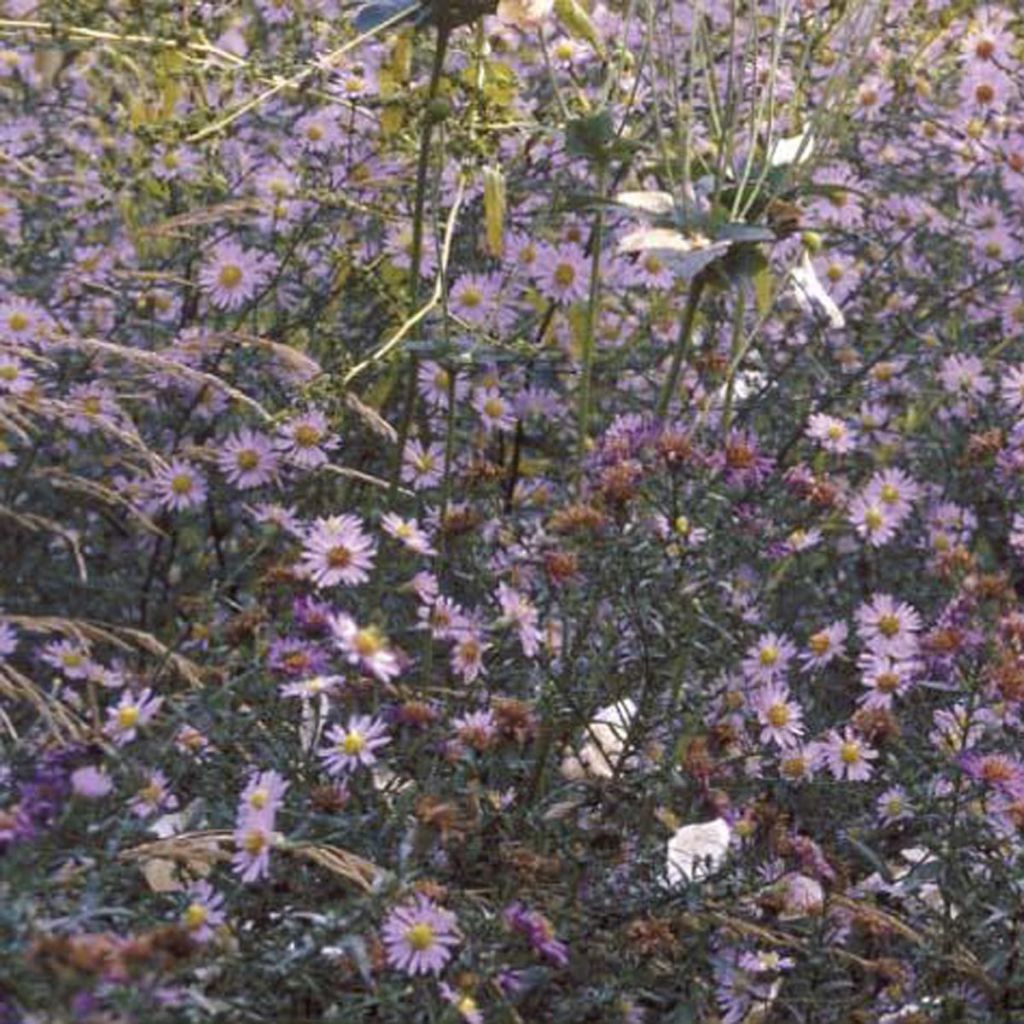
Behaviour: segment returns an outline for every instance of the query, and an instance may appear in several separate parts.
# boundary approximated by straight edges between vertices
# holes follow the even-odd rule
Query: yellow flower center
[[[895,614],[889,613],[880,617],[878,623],[879,632],[886,638],[891,638],[897,635],[900,630],[900,620]]]
[[[500,398],[493,397],[486,400],[483,406],[484,413],[492,418],[498,418],[504,413],[504,404]]]
[[[859,762],[861,758],[861,752],[859,744],[854,741],[847,741],[842,743],[839,749],[839,756],[842,763],[849,765],[853,765]]]
[[[218,276],[218,283],[221,287],[230,289],[236,287],[242,282],[243,276],[242,268],[235,264],[227,264],[220,269]]]
[[[761,665],[766,668],[770,668],[776,664],[780,657],[779,649],[773,645],[767,645],[759,652],[759,661]]]
[[[875,506],[871,506],[866,511],[864,515],[864,522],[869,531],[873,532],[881,529],[885,522],[883,513]]]
[[[118,709],[117,718],[117,723],[120,728],[127,730],[135,726],[139,718],[139,709],[131,705]]]
[[[571,265],[562,263],[557,266],[553,275],[553,279],[558,286],[565,289],[574,283],[576,276],[575,268]]]
[[[377,630],[373,626],[358,630],[353,641],[353,645],[357,653],[363,657],[369,657],[378,653],[383,645],[382,640]]]
[[[76,652],[67,652],[61,655],[61,662],[64,667],[69,668],[76,668],[82,665],[83,661],[83,656]]]
[[[467,288],[461,297],[461,301],[462,305],[468,308],[476,308],[481,305],[483,298],[482,293],[478,290],[474,288]]]
[[[15,332],[20,332],[25,330],[29,325],[29,319],[23,312],[13,312],[8,318],[8,325],[9,329]]]
[[[256,810],[261,810],[266,806],[269,800],[269,793],[266,788],[261,787],[254,791],[249,797],[248,802],[251,807]]]
[[[260,830],[250,830],[245,836],[242,844],[244,851],[252,855],[257,855],[267,846],[267,839],[264,833]]]
[[[830,637],[824,630],[811,636],[808,642],[808,646],[813,654],[820,657],[827,653],[831,646]]]
[[[428,922],[422,921],[411,926],[405,933],[405,938],[411,948],[416,951],[421,952],[428,950],[435,944],[435,933],[433,928]]]
[[[340,751],[346,755],[354,757],[359,755],[366,748],[366,738],[361,734],[354,731],[349,731],[339,745]]]
[[[251,471],[255,469],[259,466],[260,459],[258,453],[254,450],[248,448],[237,453],[236,458],[236,463],[239,469],[245,471]]]
[[[18,373],[18,368],[12,364],[7,364],[0,367],[0,380],[4,380],[9,382],[17,379]]]
[[[768,710],[766,716],[770,725],[776,728],[780,728],[786,726],[790,720],[790,708],[784,703],[774,703]]]
[[[299,447],[308,448],[314,447],[319,444],[321,437],[321,432],[314,426],[307,424],[302,424],[295,429],[294,436],[294,440]]]
[[[192,491],[193,485],[193,480],[188,474],[180,473],[172,477],[170,486],[173,494],[181,496],[187,495]]]
[[[183,916],[185,927],[194,931],[198,930],[204,926],[208,918],[208,912],[206,908],[198,903],[192,903],[186,910]]]
[[[880,489],[880,497],[883,502],[887,504],[894,504],[899,500],[900,496],[898,488],[891,483],[887,483]]]

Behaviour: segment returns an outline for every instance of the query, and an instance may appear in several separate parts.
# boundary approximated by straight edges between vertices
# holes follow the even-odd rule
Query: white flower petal
[[[668,840],[666,873],[669,885],[674,886],[683,881],[699,881],[708,877],[719,869],[725,861],[731,836],[731,828],[723,818],[717,818],[710,822],[683,826]]]

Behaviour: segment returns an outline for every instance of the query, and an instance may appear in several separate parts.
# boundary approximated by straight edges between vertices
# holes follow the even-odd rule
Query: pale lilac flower
[[[167,778],[163,772],[157,769],[148,773],[146,784],[139,789],[129,805],[130,812],[139,817],[144,817],[162,810],[174,811],[178,806],[178,798],[169,790]]]
[[[900,786],[891,787],[881,794],[876,802],[876,808],[879,819],[884,827],[910,818],[913,810],[905,790]]]
[[[392,910],[384,922],[382,936],[390,966],[411,975],[439,973],[452,957],[452,950],[461,940],[455,915],[422,895],[417,895],[413,901]]]
[[[780,776],[790,782],[802,782],[811,780],[820,766],[822,758],[819,746],[813,742],[799,746],[795,746],[782,750],[779,755],[779,772]]]
[[[385,532],[390,536],[398,540],[410,550],[418,554],[432,556],[437,554],[428,537],[421,528],[415,518],[405,519],[394,513],[386,513],[382,518],[381,525]]]
[[[912,509],[913,504],[920,498],[921,488],[917,483],[900,469],[895,467],[885,469],[873,475],[863,493],[866,499],[876,504],[897,522],[901,521]]]
[[[805,669],[809,671],[823,668],[841,654],[848,635],[848,627],[844,621],[836,621],[811,635],[808,640],[806,650],[800,653],[800,659]]]
[[[104,731],[117,745],[127,744],[136,738],[138,729],[148,723],[156,714],[163,703],[163,698],[153,695],[151,690],[147,688],[137,694],[124,693],[116,706],[108,709],[107,715],[108,719]]]
[[[218,466],[229,482],[240,489],[249,489],[265,485],[273,481],[277,474],[278,460],[269,440],[265,435],[247,428],[230,436],[221,443],[218,454]]]
[[[807,436],[813,440],[817,441],[823,450],[835,454],[845,454],[856,449],[857,439],[856,431],[841,419],[822,413],[815,413],[810,418],[807,430]]]
[[[824,762],[836,780],[865,781],[871,777],[872,771],[871,762],[878,757],[878,752],[871,747],[848,726],[841,735],[837,730],[832,730],[820,746]]]
[[[922,626],[920,615],[908,604],[897,601],[887,594],[878,594],[858,608],[856,615],[858,637],[864,642],[873,653],[888,655],[897,659],[910,657],[916,653],[918,648],[918,634]]]
[[[861,673],[861,684],[868,690],[859,699],[859,703],[870,708],[890,708],[896,696],[903,696],[910,687],[920,667],[916,661],[905,659],[897,659],[881,654],[877,654],[869,651],[862,654],[857,663]]]
[[[15,652],[18,645],[18,635],[14,628],[7,622],[0,621],[0,659],[5,659]]]
[[[860,537],[867,541],[873,547],[882,547],[894,537],[899,525],[899,518],[885,506],[879,498],[863,492],[853,498],[848,509],[848,519]]]
[[[4,393],[16,395],[24,395],[32,390],[37,384],[37,377],[34,370],[16,357],[12,355],[0,355],[0,393]]]
[[[1019,364],[1005,370],[1000,380],[1000,396],[1003,403],[1011,413],[1018,415],[1024,412],[1024,364]]]
[[[583,299],[587,296],[589,284],[589,271],[584,253],[577,245],[565,244],[557,247],[543,246],[533,269],[538,288],[546,297],[566,303],[572,303]]]
[[[191,885],[187,891],[189,902],[182,915],[181,923],[188,931],[193,941],[204,944],[212,938],[215,930],[225,922],[225,915],[223,911],[224,896],[216,891],[207,880],[199,880]]]
[[[491,646],[484,641],[482,634],[478,628],[470,624],[463,626],[456,635],[455,643],[450,654],[451,670],[461,677],[464,682],[470,683],[476,680],[483,672],[483,654]]]
[[[269,853],[274,840],[272,826],[265,819],[255,816],[247,816],[242,818],[235,832],[236,850],[232,859],[232,865],[244,883],[253,883],[269,874]]]
[[[791,699],[788,689],[784,683],[776,681],[765,685],[755,692],[750,705],[756,711],[759,723],[763,726],[760,736],[760,742],[765,743],[771,742],[784,749],[796,746],[804,732],[803,712],[799,705]]]
[[[488,709],[471,712],[453,719],[452,726],[459,742],[478,751],[483,751],[489,747],[498,734],[497,722],[493,713]]]
[[[254,298],[269,282],[272,272],[270,259],[254,250],[245,249],[235,241],[228,240],[219,244],[208,257],[199,274],[200,284],[209,295],[214,305],[221,309],[232,311],[239,309]]]
[[[175,459],[160,470],[153,478],[152,483],[155,500],[166,509],[173,512],[183,511],[200,507],[206,499],[207,487],[204,477],[193,467],[184,461]]]
[[[944,754],[957,754],[974,746],[982,737],[987,729],[984,723],[978,716],[972,719],[967,708],[961,704],[956,704],[950,709],[937,709],[933,715],[933,729],[929,734],[929,741]]]
[[[501,606],[503,619],[516,626],[524,656],[529,658],[535,656],[540,646],[541,633],[538,627],[539,616],[536,607],[521,593],[504,583],[499,583],[498,599]]]
[[[338,691],[344,683],[344,677],[339,675],[315,675],[303,680],[282,685],[279,691],[282,697],[298,698],[304,701],[314,700],[321,697],[329,697]]]
[[[42,651],[41,658],[44,662],[57,669],[69,680],[86,680],[90,678],[94,664],[87,649],[79,643],[71,640],[64,640],[50,642]]]
[[[348,615],[341,613],[331,618],[331,632],[350,664],[356,665],[364,672],[372,675],[383,683],[401,674],[398,659],[388,647],[386,639],[375,626],[361,627]]]
[[[774,682],[784,675],[792,658],[797,651],[790,639],[777,635],[773,631],[763,635],[750,647],[742,664],[744,674],[750,682],[765,684]]]
[[[462,607],[449,598],[442,595],[431,601],[421,603],[417,613],[423,627],[429,629],[433,638],[440,640],[452,639],[459,635],[470,623]]]
[[[283,802],[284,794],[290,784],[274,769],[255,773],[251,776],[240,798],[240,814],[249,814],[262,817],[272,822]]]
[[[414,437],[407,442],[403,454],[401,478],[403,482],[410,484],[414,490],[423,490],[437,485],[443,478],[445,455],[444,445],[438,442],[431,443],[426,446]]]
[[[473,406],[479,415],[484,428],[489,431],[507,432],[515,426],[515,417],[512,405],[502,397],[496,387],[478,388],[474,395]]]
[[[86,799],[99,799],[109,794],[113,788],[113,782],[108,774],[95,766],[87,766],[74,770],[70,776],[71,789],[73,793]]]
[[[469,394],[469,382],[459,376],[456,370],[447,368],[436,362],[428,360],[422,363],[417,372],[418,389],[420,394],[426,403],[447,412],[449,391],[453,383],[452,378],[454,374],[454,388],[456,403],[460,402]]]
[[[324,763],[325,768],[331,776],[345,775],[360,767],[369,767],[377,762],[376,751],[390,742],[387,727],[380,719],[365,715],[352,715],[344,727],[336,725],[329,730],[326,737],[330,745],[320,750],[318,755]]]
[[[317,410],[300,414],[288,420],[280,426],[275,446],[288,463],[301,469],[312,470],[320,467],[328,462],[330,452],[339,447],[340,441],[331,434],[329,424],[325,415]]]
[[[352,514],[317,519],[307,533],[302,559],[302,568],[319,588],[340,585],[353,586],[366,582],[373,566],[377,548],[372,538],[362,530],[362,520]]]
[[[467,1024],[484,1024],[484,1017],[476,1001],[470,993],[455,989],[443,982],[439,986],[439,990],[442,996],[453,1008],[463,1021]]]

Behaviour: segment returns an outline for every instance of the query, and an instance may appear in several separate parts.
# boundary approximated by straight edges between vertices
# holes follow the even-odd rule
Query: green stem
[[[703,275],[698,275],[691,283],[680,323],[680,329],[670,368],[662,389],[657,408],[658,419],[665,419],[678,383],[681,369],[689,354],[692,342],[697,310],[705,285]]]
[[[736,304],[730,350],[730,361],[728,367],[722,420],[723,432],[728,432],[731,423],[735,381],[739,366],[745,353],[745,347],[743,343],[743,328],[746,292],[741,283],[737,293]]]
[[[424,216],[433,129],[437,117],[430,106],[437,97],[451,29],[443,20],[437,27],[437,34],[427,98],[427,107],[423,113],[417,168],[413,221],[413,232],[410,265],[409,305],[410,315],[418,308],[421,283],[420,272],[422,261]],[[407,376],[397,443],[397,454],[391,480],[391,497],[396,492],[401,473],[402,457],[411,428],[415,406],[418,360],[414,353],[411,357]]]
[[[598,204],[591,243],[591,261],[589,289],[581,357],[581,377],[578,416],[578,429],[579,441],[577,467],[577,487],[581,485],[583,474],[583,464],[588,445],[592,398],[593,370],[597,316],[600,297],[600,265],[603,237],[604,215],[604,195],[606,180],[606,167],[600,163],[597,172],[597,186]]]

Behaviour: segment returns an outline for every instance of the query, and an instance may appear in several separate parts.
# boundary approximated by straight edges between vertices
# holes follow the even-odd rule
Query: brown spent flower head
[[[544,568],[550,583],[555,586],[563,586],[575,580],[579,573],[579,559],[575,553],[559,550],[546,552],[544,556]]]
[[[566,507],[555,512],[548,523],[552,532],[565,534],[576,533],[596,533],[606,525],[607,520],[605,514],[595,506],[584,503],[578,503]]]
[[[527,702],[512,698],[494,698],[491,708],[500,733],[506,739],[521,745],[531,742],[537,735],[538,722],[531,706]]]

